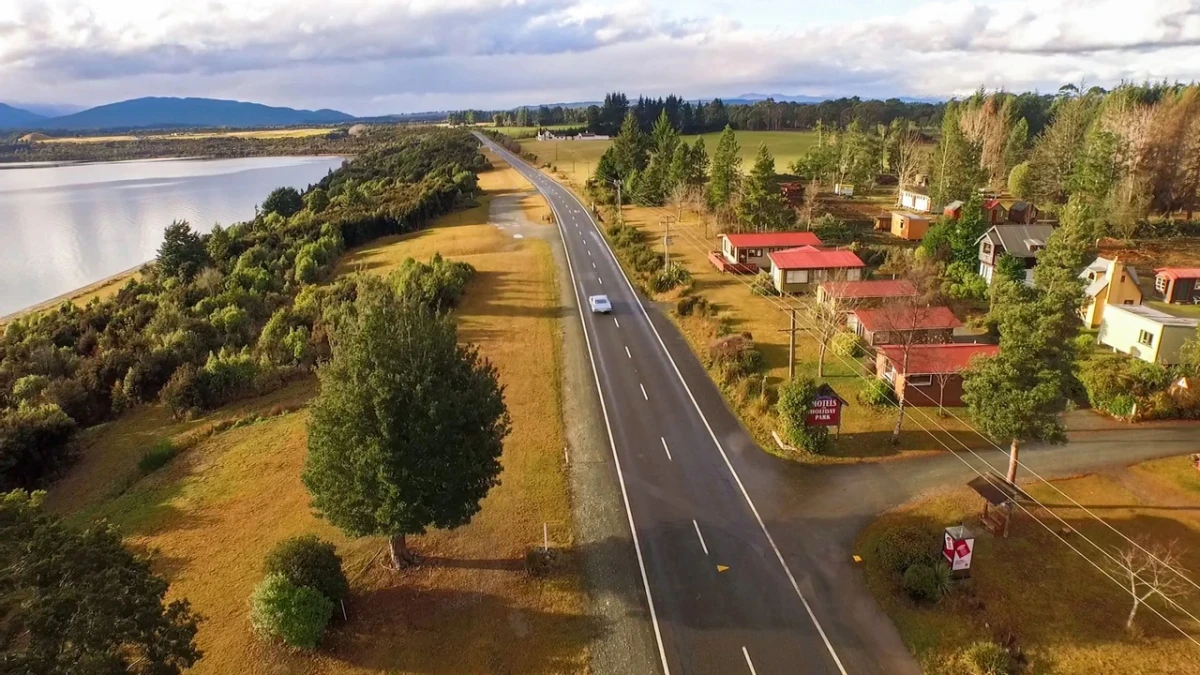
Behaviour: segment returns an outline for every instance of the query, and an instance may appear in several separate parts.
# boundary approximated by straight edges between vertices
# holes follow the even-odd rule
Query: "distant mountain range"
[[[145,97],[100,106],[61,116],[48,117],[0,103],[0,129],[18,129],[67,130],[71,131],[176,127],[252,127],[285,126],[304,124],[333,124],[355,120],[354,116],[335,110],[304,110],[228,100],[197,98]]]

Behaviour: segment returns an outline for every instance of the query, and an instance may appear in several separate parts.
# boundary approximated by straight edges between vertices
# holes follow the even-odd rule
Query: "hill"
[[[20,128],[32,126],[45,120],[43,117],[37,114],[21,108],[17,108],[0,102],[0,129],[7,128]]]
[[[252,127],[339,123],[355,119],[352,115],[334,110],[301,110],[237,101],[199,98],[146,97],[98,106],[69,115],[40,120],[37,126],[50,129],[75,130],[164,127]]]

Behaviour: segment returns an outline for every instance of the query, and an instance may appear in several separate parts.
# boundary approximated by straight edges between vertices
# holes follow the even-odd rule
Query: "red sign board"
[[[806,417],[806,426],[839,426],[840,420],[841,400],[835,396],[819,396],[814,399]]]

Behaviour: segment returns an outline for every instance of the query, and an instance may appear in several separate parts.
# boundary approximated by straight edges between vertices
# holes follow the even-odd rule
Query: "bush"
[[[1010,653],[1003,646],[991,641],[980,641],[972,644],[967,648],[959,653],[957,659],[957,671],[965,675],[1012,675],[1016,670]]]
[[[941,596],[938,588],[936,573],[931,565],[923,562],[918,562],[909,566],[903,574],[903,587],[908,596],[916,602],[936,602]]]
[[[817,390],[817,382],[810,378],[798,378],[786,382],[779,387],[776,407],[783,430],[783,435],[793,446],[815,453],[823,451],[828,446],[828,430],[824,427],[806,427],[805,422]]]
[[[713,342],[709,349],[710,363],[722,376],[726,381],[737,380],[759,372],[763,364],[762,353],[753,347],[753,342],[749,334],[736,334],[723,337]]]
[[[881,379],[873,379],[857,393],[856,398],[859,403],[873,407],[878,408],[888,407],[896,403],[896,399],[894,390],[891,384],[885,380]]]
[[[830,339],[829,348],[834,354],[843,358],[849,359],[860,358],[865,354],[864,343],[860,336],[852,332],[846,331],[840,331]]]
[[[476,273],[475,268],[466,262],[444,260],[439,253],[435,253],[428,264],[422,263],[411,258],[406,259],[401,266],[389,279],[401,297],[412,299],[436,311],[446,311],[456,306],[464,291],[467,284]]]
[[[778,296],[779,293],[770,274],[764,271],[760,271],[754,278],[750,284],[752,292],[757,295],[764,296]]]
[[[69,458],[69,442],[76,430],[76,423],[55,404],[46,404],[0,411],[0,492],[17,488],[30,489],[39,485]]]
[[[264,562],[264,572],[268,575],[280,575],[296,586],[312,588],[334,603],[343,600],[349,594],[349,586],[342,568],[342,562],[333,544],[322,540],[314,535],[305,535],[286,539],[278,543],[268,554]]]
[[[266,577],[256,588],[251,597],[251,622],[255,632],[261,636],[281,639],[287,645],[304,649],[315,649],[320,643],[333,611],[334,603],[315,589],[295,585],[282,575],[274,574]]]
[[[1126,417],[1132,414],[1134,405],[1163,391],[1169,386],[1172,380],[1168,371],[1161,366],[1119,354],[1092,354],[1081,363],[1079,369],[1079,379],[1085,389],[1089,403],[1095,408],[1119,417]]]
[[[689,289],[693,282],[692,275],[684,266],[673,262],[670,266],[655,273],[651,279],[651,289],[657,293],[664,293],[676,288]]]
[[[890,571],[897,574],[905,573],[912,565],[919,563],[928,563],[934,559],[935,547],[938,538],[937,533],[927,528],[914,525],[899,525],[885,532],[877,542],[875,551],[881,566]]]
[[[150,474],[169,463],[178,453],[178,448],[168,439],[160,439],[152,448],[144,453],[138,464],[139,471],[144,475]]]

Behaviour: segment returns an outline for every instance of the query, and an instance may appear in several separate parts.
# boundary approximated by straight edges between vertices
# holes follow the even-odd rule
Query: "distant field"
[[[331,128],[299,128],[297,129],[268,129],[258,130],[172,133],[168,134],[153,134],[141,136],[133,135],[121,135],[45,138],[38,138],[36,142],[51,143],[82,143],[128,141],[143,139],[152,139],[156,140],[169,139],[196,139],[228,137],[233,138],[274,138],[305,137],[326,134],[330,132]]]
[[[601,155],[611,145],[611,141],[523,141],[523,149],[536,155],[540,161],[552,163],[575,183],[581,183],[594,169]],[[787,174],[790,165],[815,145],[816,133],[808,131],[739,131],[734,133],[740,148],[739,156],[743,158],[742,169],[748,171],[758,150],[759,145],[764,143],[775,158],[776,171]],[[721,133],[702,134],[710,158],[716,147]],[[682,137],[689,143],[695,143],[696,135]],[[509,129],[522,129],[519,127],[502,128],[507,134]]]
[[[493,125],[488,125],[497,131],[504,133],[515,138],[531,138],[535,137],[539,127],[535,126],[514,126],[496,127]],[[560,130],[578,128],[583,125],[578,124],[562,124],[558,125],[549,125],[540,128],[552,130]]]

